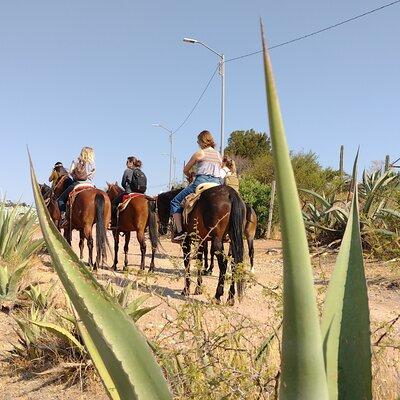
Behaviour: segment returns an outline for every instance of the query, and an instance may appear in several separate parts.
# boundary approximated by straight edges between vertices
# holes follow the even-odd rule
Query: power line
[[[178,132],[188,120],[194,111],[197,107],[201,100],[211,83],[219,67],[219,64],[218,64],[208,81],[204,89],[194,105],[189,113],[183,121],[174,131],[174,133]]]
[[[400,2],[400,0],[397,0],[390,3],[385,4],[381,6],[363,13],[329,26],[295,38],[269,47],[269,50],[284,46],[319,34],[326,31],[336,28],[349,22],[351,22],[371,14],[386,8],[394,5]],[[225,63],[229,62],[234,61],[255,55],[263,52],[263,50],[259,50],[226,60]]]
[[[340,26],[345,24],[356,20],[386,8],[394,5],[400,3],[400,0],[396,0],[376,8],[355,16],[318,30],[272,46],[268,48],[270,50],[290,44],[319,34],[329,30],[334,29]],[[218,64],[213,72],[206,85],[199,97],[195,103],[191,110],[182,122],[174,131],[174,133],[178,132],[186,123],[189,119],[197,107],[210,85],[218,69],[220,64]],[[226,60],[225,63],[234,61],[252,56],[263,52],[263,50],[259,50]]]

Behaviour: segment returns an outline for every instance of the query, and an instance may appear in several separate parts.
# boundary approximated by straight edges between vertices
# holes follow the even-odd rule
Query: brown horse
[[[185,271],[185,286],[182,292],[183,295],[190,295],[190,252],[193,241],[197,239],[199,243],[197,250],[197,258],[201,263],[204,243],[210,240],[217,257],[220,273],[215,296],[217,302],[219,303],[224,291],[224,285],[227,266],[227,260],[223,253],[223,239],[228,235],[230,240],[233,258],[232,270],[234,278],[231,283],[228,296],[228,304],[234,305],[235,281],[237,281],[239,300],[243,295],[243,276],[237,276],[236,266],[243,262],[243,235],[245,223],[245,205],[235,190],[228,186],[217,186],[206,190],[201,194],[198,201],[189,215],[186,228],[188,233],[183,243],[183,248]],[[169,222],[169,208],[170,202],[180,190],[175,190],[158,195],[157,201],[159,220],[161,227],[159,232],[165,232]],[[202,277],[201,270],[198,268],[197,285],[194,294],[201,294]]]
[[[257,226],[257,216],[254,209],[250,206],[252,205],[246,203],[246,218],[245,231],[244,231],[247,242],[251,269],[250,270],[251,274],[255,272],[254,267],[254,240],[256,232]],[[211,275],[214,267],[214,252],[211,246],[210,259],[210,266],[208,263],[208,242],[204,242],[204,268],[203,275]],[[229,249],[229,255],[231,252]]]
[[[56,226],[59,231],[60,227],[61,213],[57,203],[57,200],[54,195],[53,190],[53,189],[46,184],[45,183],[43,184],[39,184],[39,185],[43,199],[44,199],[48,209],[51,218]]]
[[[80,191],[77,193],[72,203],[68,205],[67,219],[67,223],[64,229],[64,237],[71,246],[72,234],[72,230],[78,230],[80,234],[79,249],[80,247],[80,258],[83,259],[84,240],[86,239],[89,252],[88,263],[96,269],[107,260],[106,245],[108,245],[107,230],[111,217],[111,206],[109,198],[105,192],[94,187]],[[67,176],[61,178],[53,189],[48,200],[48,209],[54,223],[59,227],[60,213],[58,206],[57,200],[60,195],[65,189]],[[93,265],[93,250],[94,244],[92,230],[94,224],[96,224],[96,261]]]
[[[137,239],[140,245],[141,255],[141,260],[140,269],[144,271],[145,267],[146,244],[145,235],[145,231],[148,226],[152,249],[152,253],[149,271],[154,271],[155,267],[154,258],[158,243],[157,226],[155,207],[155,201],[147,196],[141,194],[130,200],[125,209],[119,213],[117,224],[117,229],[113,229],[114,241],[114,258],[113,269],[117,271],[118,257],[119,239],[120,233],[124,233],[125,239],[124,252],[125,256],[124,263],[124,271],[128,264],[128,251],[131,232],[136,231]],[[123,193],[123,189],[119,187],[117,183],[112,184],[107,183],[108,187],[106,192],[112,202]]]

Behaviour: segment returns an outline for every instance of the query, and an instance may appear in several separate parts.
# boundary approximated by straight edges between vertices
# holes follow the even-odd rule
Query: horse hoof
[[[194,292],[194,295],[201,295],[203,292],[201,286],[197,286]]]
[[[188,289],[187,290],[186,288],[182,290],[181,295],[184,296],[189,296],[190,293]]]
[[[214,298],[213,300],[212,298],[212,303],[218,305],[222,304],[221,303],[221,300],[218,298]]]
[[[234,298],[229,298],[227,301],[227,305],[232,306],[234,306],[235,302]]]
[[[149,271],[149,272],[153,272],[151,273],[155,272],[155,267],[154,266],[150,266]]]

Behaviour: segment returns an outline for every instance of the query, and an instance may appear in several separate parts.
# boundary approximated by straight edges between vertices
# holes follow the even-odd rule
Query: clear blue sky
[[[324,0],[282,1],[157,1],[144,2],[91,0],[67,1],[42,0],[28,1],[13,0],[0,2],[0,188],[11,199],[32,200],[28,171],[26,144],[30,148],[39,179],[47,180],[53,164],[59,160],[69,165],[82,146],[93,146],[96,152],[97,173],[95,183],[102,188],[106,181],[120,180],[127,155],[135,155],[142,159],[149,181],[150,193],[158,193],[168,182],[168,147],[167,133],[150,125],[158,121],[175,130],[190,110],[216,65],[217,57],[201,46],[181,43],[184,36],[199,38],[229,58],[260,49],[259,16],[263,17],[269,42],[273,45],[324,27],[384,4],[385,0],[328,1]],[[271,52],[289,144],[292,150],[314,150],[324,166],[338,166],[339,145],[345,144],[345,166],[348,170],[357,147],[361,145],[361,167],[369,166],[371,161],[381,159],[388,153],[392,158],[400,157],[399,135],[400,57],[398,42],[400,35],[400,4],[317,36],[275,50]],[[226,64],[226,133],[240,128],[267,131],[266,103],[261,55]],[[194,114],[176,136],[177,174],[181,174],[182,163],[196,148],[195,135],[205,128],[219,136],[220,83],[217,75]]]

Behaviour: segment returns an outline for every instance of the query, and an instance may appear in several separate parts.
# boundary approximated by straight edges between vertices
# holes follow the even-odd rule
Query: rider
[[[176,242],[180,242],[185,238],[186,234],[183,230],[182,215],[183,210],[181,203],[186,196],[195,192],[196,187],[203,183],[214,182],[220,184],[222,158],[220,154],[215,148],[216,145],[212,135],[209,131],[202,131],[197,138],[197,142],[200,148],[200,149],[193,154],[188,162],[185,166],[183,172],[189,178],[192,167],[196,166],[197,170],[194,181],[191,183],[174,197],[171,202],[170,211],[173,217],[176,227],[176,233],[171,241]]]
[[[115,229],[116,225],[117,209],[124,195],[132,193],[145,193],[147,186],[147,179],[145,175],[141,169],[142,165],[142,161],[133,156],[129,156],[131,157],[127,157],[126,166],[121,182],[124,192],[114,199],[112,203],[112,216],[111,227]]]
[[[66,203],[69,195],[73,188],[80,183],[88,181],[92,181],[95,171],[95,160],[94,152],[93,148],[89,147],[83,147],[78,158],[73,161],[70,168],[70,175],[68,178],[68,185],[58,199],[58,203],[61,213],[61,225],[65,225]]]
[[[236,170],[236,165],[234,160],[228,156],[224,155],[222,163],[221,176],[222,179],[224,184],[231,187],[237,191],[238,193],[239,191],[239,181]]]
[[[61,162],[57,162],[54,166],[50,176],[49,179],[49,181],[50,183],[51,181],[53,189],[55,187],[61,177],[65,175],[68,175],[68,171],[66,170]]]

